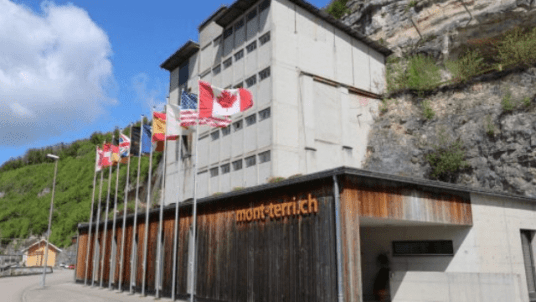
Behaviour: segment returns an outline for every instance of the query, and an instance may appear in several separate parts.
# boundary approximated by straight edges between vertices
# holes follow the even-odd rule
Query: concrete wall
[[[344,165],[360,168],[366,152],[367,137],[380,101],[357,96],[349,92],[347,88],[331,86],[314,81],[311,77],[299,73],[300,69],[346,85],[377,93],[383,92],[384,72],[384,60],[383,55],[286,0],[272,0],[268,8],[260,12],[259,1],[227,28],[222,28],[214,23],[208,24],[199,34],[200,50],[191,66],[197,68],[191,73],[188,85],[193,93],[197,93],[197,76],[215,86],[226,88],[242,86],[253,92],[254,106],[246,112],[233,116],[230,134],[226,135],[221,129],[211,129],[207,126],[201,126],[199,133],[199,176],[203,183],[198,196],[202,197],[219,192],[227,192],[236,187],[244,187],[266,183],[270,177],[287,177],[298,174],[307,174]],[[168,167],[168,176],[174,184],[179,183],[177,169]],[[178,100],[177,84],[172,83],[170,87],[170,100]],[[270,151],[270,161],[261,164],[259,154]],[[246,168],[245,159],[256,156],[256,164]],[[234,171],[232,162],[242,161],[242,169]],[[270,117],[262,121],[261,112],[270,109]],[[261,80],[261,74],[268,67],[271,75]],[[245,119],[256,115],[256,122],[248,124]],[[170,79],[175,82],[179,71],[173,71]],[[168,158],[177,153],[174,146],[168,153]],[[256,78],[256,83],[248,86],[247,79]],[[230,165],[230,173],[223,173],[226,164]],[[255,10],[258,14],[249,20],[248,15]],[[252,43],[256,43],[256,49],[247,50]],[[235,123],[242,123],[241,129],[236,129]],[[176,195],[170,187],[166,192]],[[186,193],[182,199],[186,199],[192,196]],[[266,43],[265,38],[267,34],[271,37]],[[166,197],[166,204],[173,202]],[[210,174],[217,169],[218,175]],[[233,34],[226,35],[230,28]]]
[[[287,177],[296,174],[306,174],[345,165],[359,168],[365,155],[367,138],[374,116],[376,115],[379,101],[351,94],[347,88],[314,81],[312,77],[299,73],[302,71],[326,78],[332,81],[377,93],[383,92],[384,59],[382,55],[361,42],[351,37],[315,16],[285,0],[272,1],[272,7],[274,22],[277,26],[272,32],[274,47],[273,63],[274,99],[273,105],[274,119],[274,176]],[[372,85],[376,81],[381,85]]]
[[[213,22],[207,25],[199,34],[201,50],[195,57],[190,60],[190,77],[188,84],[192,93],[198,94],[197,76],[217,87],[228,88],[241,85],[252,92],[255,105],[247,111],[232,117],[233,122],[228,135],[225,131],[200,125],[199,138],[198,183],[198,197],[201,198],[219,192],[227,192],[236,187],[244,187],[264,183],[271,175],[271,162],[260,164],[258,154],[270,150],[272,142],[272,118],[263,119],[259,112],[270,108],[272,97],[272,76],[261,80],[259,72],[271,66],[272,45],[271,40],[261,45],[260,37],[270,32],[272,26],[270,8],[260,11],[258,5],[260,1],[228,27],[233,29],[232,35],[224,38],[222,28]],[[181,199],[192,198],[192,164],[193,157],[182,164],[181,173],[177,172],[178,142],[169,143],[167,175],[169,184],[166,189],[166,204],[176,202],[179,184],[186,189]],[[178,69],[171,72],[170,98],[171,102],[179,102]],[[246,168],[245,158],[255,157],[255,164]],[[248,86],[244,81],[253,76],[257,79],[254,85]],[[245,18],[252,10],[257,10],[257,15],[249,21]],[[234,171],[232,162],[242,161],[242,168]],[[256,49],[248,53],[246,46],[256,42]],[[221,167],[230,164],[230,172],[224,174]],[[190,153],[194,153],[195,145],[192,141],[189,145]],[[255,116],[255,123],[247,123],[246,118]],[[211,176],[210,169],[218,169],[218,175]],[[223,63],[231,58],[232,65],[225,67]],[[243,55],[238,61],[234,55],[241,51]],[[245,23],[238,29],[236,25],[240,19]],[[242,123],[241,128],[236,127],[235,123]]]
[[[383,226],[379,227],[365,226],[361,227],[361,242],[364,300],[372,298],[372,284],[379,268],[375,259],[379,253],[387,253],[391,262],[391,289],[392,301],[528,301],[528,295],[521,243],[520,230],[536,230],[536,204],[477,194],[471,194],[471,200],[473,216],[473,227],[435,226],[431,225],[413,226]],[[392,241],[397,240],[452,240],[455,252],[454,256],[427,256],[393,257],[391,247]]]

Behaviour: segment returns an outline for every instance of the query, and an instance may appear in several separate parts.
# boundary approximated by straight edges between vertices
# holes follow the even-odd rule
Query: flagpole
[[[118,146],[119,150],[118,151],[119,159],[116,171],[116,184],[114,200],[113,220],[111,244],[112,244],[109,263],[110,264],[109,273],[109,281],[108,288],[112,291],[112,285],[115,273],[116,259],[115,255],[117,251],[116,229],[117,207],[117,201],[118,191],[121,157],[120,140],[122,132],[120,130],[118,140]]]
[[[110,164],[109,172],[108,187],[106,205],[106,213],[103,220],[104,220],[104,225],[103,240],[101,260],[100,283],[100,285],[101,289],[103,285],[104,269],[104,261],[106,250],[107,234],[107,230],[109,207],[109,202],[111,186],[111,181],[113,162],[113,149],[114,133],[113,132],[112,137],[111,144],[110,149],[111,147],[110,158],[111,161]]]
[[[172,278],[172,301],[175,301],[176,284],[177,262],[177,248],[178,238],[179,210],[179,206],[181,201],[182,195],[180,184],[180,181],[178,183],[178,199],[176,205],[175,211],[174,232],[173,255]],[[179,180],[180,180],[181,171],[180,171],[182,159],[181,155],[182,143],[182,127],[181,132],[178,139],[179,143],[178,155],[179,153],[177,164],[177,173]],[[182,94],[180,91],[180,99],[182,99]],[[181,106],[180,102],[178,106]]]
[[[84,285],[87,285],[88,265],[90,247],[90,243],[92,228],[93,217],[93,213],[95,197],[97,172],[98,160],[99,156],[98,155],[98,146],[96,146],[96,159],[94,173],[93,186],[92,199],[90,216],[89,227],[88,236],[86,241],[88,246],[87,247],[85,262],[85,272]]]
[[[166,116],[165,133],[164,137],[163,164],[164,164],[163,171],[163,175],[161,187],[160,202],[159,223],[158,236],[157,247],[156,270],[156,275],[155,290],[156,288],[155,298],[160,298],[161,274],[161,266],[160,264],[162,260],[161,258],[162,238],[163,210],[164,206],[165,190],[166,168],[167,142],[167,134],[169,121],[169,117],[167,113],[167,104],[165,107]],[[169,98],[168,101],[169,104]]]
[[[140,133],[139,144],[138,160],[137,179],[136,183],[135,206],[135,211],[134,215],[133,228],[132,247],[130,261],[131,265],[130,270],[131,270],[130,279],[130,288],[129,290],[133,295],[135,283],[137,270],[135,267],[137,264],[137,253],[135,256],[135,252],[137,248],[136,239],[137,226],[138,206],[139,182],[141,165],[142,155],[143,134],[144,128],[143,130],[144,122],[144,115],[141,115]]]
[[[123,217],[122,232],[121,246],[120,265],[119,279],[118,290],[122,292],[123,270],[124,255],[125,245],[126,221],[127,214],[128,196],[130,166],[132,139],[132,122],[130,125],[130,138],[131,140],[129,144],[128,153],[128,157],[127,170],[125,190],[124,205]],[[141,130],[140,133],[141,135]]]
[[[200,97],[198,97],[197,104],[197,114],[195,136],[195,160],[193,178],[193,209],[192,238],[193,242],[192,261],[191,269],[192,275],[191,286],[190,293],[191,291],[190,301],[194,302],[194,293],[196,277],[195,275],[196,269],[196,244],[197,246],[196,234],[197,206],[196,208],[197,198],[196,194],[197,188],[196,181],[198,166],[198,147],[199,125],[200,120],[199,115],[199,111]],[[200,78],[198,78],[198,86],[199,82]],[[197,93],[200,94],[200,91]]]
[[[149,172],[147,188],[146,212],[145,226],[144,247],[144,259],[143,266],[142,287],[142,291],[141,296],[145,296],[146,269],[147,265],[147,249],[148,241],[149,219],[149,215],[151,200],[151,187],[152,165],[152,160],[153,148],[152,145],[150,151],[149,168]],[[151,112],[151,116],[154,121],[154,106]],[[152,143],[152,137],[151,140]],[[154,128],[153,131],[154,133]]]
[[[94,241],[94,248],[92,260],[93,261],[92,280],[92,286],[94,286],[96,272],[94,271],[98,270],[98,260],[96,260],[97,254],[97,247],[99,231],[100,217],[101,207],[102,187],[104,170],[101,170],[101,175],[99,191],[99,198],[98,205],[97,218],[96,231]]]

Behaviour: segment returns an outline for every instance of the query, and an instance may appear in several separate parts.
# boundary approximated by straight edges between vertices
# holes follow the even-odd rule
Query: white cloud
[[[0,0],[0,146],[18,146],[81,128],[85,124],[92,121],[104,111],[103,104],[114,104],[115,100],[108,99],[106,88],[114,82],[110,57],[112,53],[110,42],[105,32],[95,24],[84,10],[69,4],[58,6],[50,2],[42,2],[42,13],[35,13],[25,6],[6,0]]]
[[[166,86],[158,78],[151,86],[151,82],[146,73],[140,73],[132,78],[132,87],[136,95],[138,103],[139,101],[144,109],[145,110],[150,111],[153,105],[157,111],[162,111],[166,102],[165,96]]]

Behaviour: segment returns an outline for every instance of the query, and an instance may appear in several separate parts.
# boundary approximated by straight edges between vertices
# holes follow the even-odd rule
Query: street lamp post
[[[42,286],[45,287],[46,270],[47,266],[48,250],[49,242],[49,238],[51,230],[51,226],[53,209],[53,204],[55,191],[55,187],[57,170],[57,166],[59,158],[58,156],[50,154],[47,154],[47,157],[54,159],[55,161],[54,177],[53,182],[52,196],[51,200],[49,218],[47,235],[46,236],[46,245],[44,261],[44,266],[42,280]]]

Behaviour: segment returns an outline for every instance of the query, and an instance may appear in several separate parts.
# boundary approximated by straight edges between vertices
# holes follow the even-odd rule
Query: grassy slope
[[[43,163],[24,167],[13,170],[0,172],[0,192],[7,193],[0,201],[0,237],[7,238],[24,238],[32,234],[42,235],[47,229],[51,192],[40,197],[36,196],[46,188],[52,189],[54,163]],[[93,171],[95,156],[95,145],[88,141],[82,141],[75,157],[64,157],[59,161],[54,202],[54,211],[52,225],[51,242],[60,246],[68,246],[70,242],[70,237],[76,233],[76,227],[79,222],[89,222],[93,184]],[[120,180],[118,198],[118,203],[123,202],[126,173],[126,165],[122,165],[120,171]],[[149,157],[143,157],[140,180],[144,180],[147,176]],[[103,207],[105,205],[108,182],[108,169],[106,169],[104,176],[102,199]],[[113,170],[110,201],[112,210],[114,201],[116,169]],[[132,158],[130,174],[131,179],[135,179],[137,171],[137,158]],[[159,155],[155,154],[153,169],[157,166]],[[98,195],[98,181],[96,195]]]

